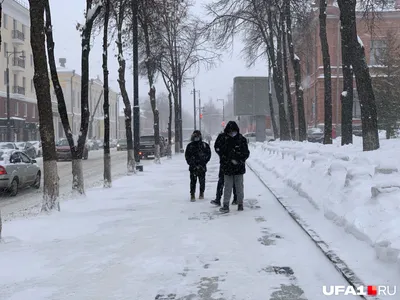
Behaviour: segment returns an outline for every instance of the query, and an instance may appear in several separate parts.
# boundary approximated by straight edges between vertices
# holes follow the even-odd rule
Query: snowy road
[[[20,191],[16,197],[10,197],[6,194],[0,195],[0,208],[3,218],[6,220],[14,216],[24,214],[40,203],[42,198],[42,187],[39,191],[30,188]],[[96,186],[101,185],[103,178],[103,150],[89,151],[89,159],[83,162],[85,184],[85,188],[90,188]],[[58,165],[58,172],[60,179],[60,195],[61,199],[67,198],[71,195],[72,177],[71,162],[65,161],[61,161],[57,163]],[[126,168],[127,152],[123,151],[119,152],[115,149],[111,149],[112,171],[112,176],[113,180],[122,176],[126,175]],[[145,166],[153,162],[152,160],[142,160],[141,163]],[[37,161],[42,170],[42,158],[38,158]],[[43,184],[43,176],[42,178],[42,186]]]
[[[237,212],[235,206],[229,215],[219,215],[218,209],[208,204],[214,195],[217,179],[218,163],[215,157],[210,161],[207,182],[206,199],[191,203],[188,198],[189,184],[187,167],[181,154],[160,165],[152,165],[133,179],[128,177],[115,181],[112,189],[106,190],[99,188],[89,191],[84,201],[72,201],[64,202],[61,213],[25,220],[10,222],[4,230],[4,242],[0,249],[0,299],[25,300],[65,299],[166,300],[318,300],[328,298],[322,294],[322,285],[348,285],[341,276],[310,239],[294,222],[249,169],[245,177],[245,211]],[[361,299],[355,296],[334,296],[333,299]]]

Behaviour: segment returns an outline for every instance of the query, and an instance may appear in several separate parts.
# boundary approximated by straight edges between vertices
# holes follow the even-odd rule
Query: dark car
[[[154,135],[151,135],[147,136],[141,136],[140,139],[140,150],[139,154],[143,160],[143,158],[147,159],[152,156],[154,157],[155,155],[155,139]],[[160,155],[161,157],[166,156],[167,150],[167,146],[165,142],[165,137],[161,136],[160,137],[159,141],[160,147]]]
[[[72,160],[71,150],[67,139],[60,139],[56,144],[57,161],[58,160]],[[89,159],[88,158],[89,148],[86,143],[85,146],[83,156],[82,158],[85,160]]]
[[[323,143],[324,137],[324,133],[322,129],[318,128],[310,128],[307,135],[307,139],[309,142],[318,143]]]
[[[19,150],[20,150],[26,153],[30,158],[35,159],[36,157],[37,151],[35,147],[32,143],[28,142],[18,142],[16,144]]]
[[[352,131],[353,131],[353,135],[360,137],[362,137],[362,125],[360,124],[353,124]]]
[[[118,151],[128,150],[127,149],[127,140],[125,139],[121,139],[117,141],[117,146],[116,144],[117,150]]]

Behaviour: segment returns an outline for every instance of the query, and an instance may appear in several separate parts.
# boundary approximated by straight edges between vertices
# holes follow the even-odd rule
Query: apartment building
[[[72,133],[75,135],[79,135],[81,120],[81,76],[73,70],[66,67],[66,58],[59,58],[60,66],[57,68],[60,84],[63,90]],[[89,81],[89,110],[90,114],[88,138],[104,139],[104,115],[103,104],[104,100],[103,89],[103,83],[99,77],[98,77]],[[119,94],[111,89],[109,91],[109,100],[110,104],[109,108],[110,126],[110,138],[112,139],[117,138],[117,129],[118,119],[117,109]],[[53,89],[52,91],[53,117],[56,139],[65,137],[64,131],[58,111],[57,100]]]
[[[34,74],[33,59],[30,43],[30,27],[29,8],[26,2],[19,0],[9,0],[3,2],[2,7],[3,12],[1,25],[2,41],[0,57],[0,140],[4,142],[7,138],[7,85],[9,85],[10,93],[10,117],[12,132],[12,139],[17,141],[24,140],[33,140],[38,139],[38,115],[35,92],[32,79]],[[7,77],[7,68],[9,72]]]
[[[314,16],[310,22],[310,30],[306,32],[297,33],[295,37],[296,47],[296,53],[301,59],[304,94],[304,100],[306,120],[309,127],[324,123],[324,78],[321,46],[319,36],[319,24],[318,17],[319,13],[316,8]],[[374,77],[374,68],[377,64],[377,59],[382,50],[385,46],[385,41],[388,31],[392,30],[396,32],[400,26],[400,0],[395,0],[393,6],[384,10],[374,19],[374,29],[372,32],[364,19],[362,10],[357,13],[357,25],[358,35],[364,45],[367,61],[370,67],[371,76]],[[340,12],[337,5],[337,1],[329,0],[327,10],[327,32],[331,62],[332,82],[333,120],[333,125],[337,124],[340,129],[341,117],[341,95],[343,88],[342,61],[341,49],[340,20]],[[357,124],[361,122],[361,111],[355,81],[354,83],[353,123]],[[292,90],[294,109],[296,110],[296,100],[294,96],[294,90]],[[296,123],[297,125],[297,110],[295,112]],[[294,82],[290,87],[294,88]]]

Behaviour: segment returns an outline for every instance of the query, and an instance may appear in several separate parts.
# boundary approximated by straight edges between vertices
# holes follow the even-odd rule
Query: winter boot
[[[199,199],[204,199],[204,192],[201,192],[199,196]]]
[[[213,200],[210,202],[212,205],[221,206],[221,204],[220,200],[216,199],[214,200]]]
[[[235,199],[233,200],[232,205],[237,205],[238,203],[237,204],[237,199],[233,198]]]
[[[239,204],[238,207],[238,211],[243,211],[244,207],[243,209],[243,204]]]
[[[191,194],[191,202],[195,202],[196,200],[195,195],[193,194]]]
[[[218,210],[222,213],[229,213],[230,209],[229,211],[229,206],[227,205],[223,205],[223,207],[222,207]]]

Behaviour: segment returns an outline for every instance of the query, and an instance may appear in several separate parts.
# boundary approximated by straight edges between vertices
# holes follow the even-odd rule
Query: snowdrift
[[[400,264],[400,165],[400,140],[381,140],[381,147],[378,151],[362,152],[362,139],[354,136],[354,145],[340,146],[340,139],[336,139],[332,145],[326,145],[303,142],[275,142],[257,143],[252,145],[250,165],[273,173],[278,180],[282,180],[291,188],[295,190],[328,218],[360,240],[365,241],[374,247],[376,254],[379,259],[387,262]]]

